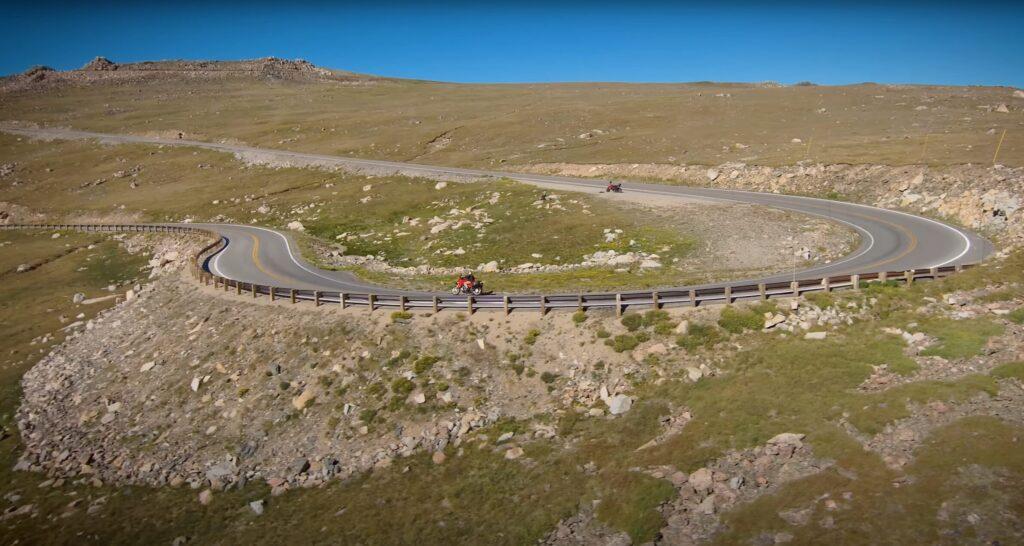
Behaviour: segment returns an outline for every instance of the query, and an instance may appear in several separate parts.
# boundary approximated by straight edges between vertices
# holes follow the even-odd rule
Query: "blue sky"
[[[76,68],[98,54],[119,62],[167,59],[236,59],[269,56],[303,58],[322,66],[390,76],[465,82],[608,81],[812,81],[825,84],[865,82],[1003,85],[1024,86],[1024,3],[887,2],[662,2],[639,0],[618,3],[604,2],[347,3],[343,2],[182,2],[65,4],[42,1],[5,6],[0,17],[0,74],[16,73],[38,63],[61,69]]]

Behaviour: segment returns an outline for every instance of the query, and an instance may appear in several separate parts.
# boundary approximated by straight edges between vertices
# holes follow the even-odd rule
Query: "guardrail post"
[[[963,271],[963,265],[959,263],[954,265],[954,270],[957,274],[958,273]]]
[[[855,274],[851,276],[851,281],[853,290],[858,291],[860,290],[860,276],[859,274]]]
[[[690,289],[689,292],[689,297],[691,304],[692,307],[696,307],[697,305],[696,290],[694,289]]]
[[[253,283],[250,283],[250,286],[252,293],[253,300],[257,298],[258,290],[259,286]]]
[[[320,291],[314,291],[314,301],[315,307],[319,307],[320,305]]]
[[[436,314],[439,312],[439,297],[435,295],[435,296],[432,297],[432,305],[433,313]]]
[[[467,311],[471,316],[473,313],[473,297],[472,295],[468,295],[466,300],[467,304]]]
[[[226,293],[229,289],[229,283],[228,279],[224,278],[226,279],[222,279],[222,283],[223,289]]]
[[[295,304],[297,300],[297,293],[295,289],[291,289],[290,292],[290,303]]]
[[[208,276],[204,274],[200,274],[203,280],[204,286],[209,286],[209,282],[210,280],[209,276]]]
[[[615,302],[616,313],[616,317],[622,317],[622,300],[621,293],[616,293],[615,297],[616,303]]]
[[[914,271],[910,270],[906,270],[904,274],[905,281],[907,285],[909,285],[913,283],[914,279]]]
[[[346,304],[347,294],[344,292],[340,292],[339,295],[339,303],[341,308],[344,309],[346,308]]]
[[[578,294],[577,299],[577,307],[578,311],[583,311],[584,309],[583,300],[583,296],[582,294]]]
[[[657,291],[652,291],[652,303],[653,307],[655,310],[660,309],[659,295]]]
[[[270,285],[269,289],[269,293],[270,299],[272,302],[276,300],[276,287]]]
[[[830,280],[827,276],[822,279],[822,285],[823,289],[826,293],[830,292]]]
[[[241,282],[235,281],[236,293],[236,295],[241,295]]]
[[[938,278],[938,268],[936,267],[931,267],[929,271],[930,276],[934,279]]]
[[[406,297],[405,295],[401,295],[399,299],[400,309],[400,311],[405,312],[406,310]]]
[[[372,313],[375,307],[376,295],[371,293],[367,295],[368,305],[368,311]]]
[[[503,307],[505,315],[508,316],[510,313],[510,298],[508,295],[504,295],[503,298]]]
[[[887,280],[887,272],[883,271],[878,274],[878,280],[879,282],[884,284]]]
[[[798,297],[800,293],[799,290],[799,283],[796,281],[792,281],[790,285],[793,297]]]
[[[724,292],[725,300],[726,304],[731,304],[732,302],[732,287],[728,285],[724,287]]]
[[[760,300],[764,301],[767,300],[766,285],[765,283],[759,283],[758,285],[758,289]]]

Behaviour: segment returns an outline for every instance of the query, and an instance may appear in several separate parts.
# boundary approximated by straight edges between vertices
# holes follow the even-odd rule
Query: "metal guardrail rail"
[[[628,307],[660,308],[666,306],[697,306],[705,304],[728,304],[739,301],[764,300],[773,297],[796,297],[805,293],[843,289],[859,290],[864,283],[893,281],[909,284],[922,279],[936,279],[951,275],[975,264],[962,264],[932,268],[823,277],[784,282],[728,285],[720,287],[571,295],[503,295],[461,296],[437,295],[429,297],[372,293],[310,290],[250,283],[215,275],[205,267],[206,259],[225,248],[227,240],[211,230],[181,225],[147,224],[0,224],[0,230],[26,230],[145,233],[170,233],[207,235],[214,239],[191,258],[191,274],[198,282],[241,295],[287,300],[293,303],[308,301],[318,306],[331,304],[342,307],[365,307],[372,311],[376,309],[392,309],[402,311],[429,309],[435,313],[445,309],[463,310],[471,313],[478,310],[500,310],[507,314],[515,310],[533,310],[544,314],[551,310],[584,310],[596,308],[614,308],[618,316]]]

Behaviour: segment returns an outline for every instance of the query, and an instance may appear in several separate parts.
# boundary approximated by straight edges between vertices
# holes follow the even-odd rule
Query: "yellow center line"
[[[253,241],[252,260],[257,269],[264,274],[282,283],[294,282],[282,278],[277,275],[266,270],[261,263],[258,256],[259,246],[259,240],[255,235],[249,234]]]
[[[895,256],[863,266],[858,269],[865,270],[893,262],[902,258],[914,251],[918,245],[918,239],[912,232],[903,226],[872,216],[849,211],[845,213],[888,225],[904,233],[910,239],[910,245],[903,251]],[[818,210],[825,210],[823,207]]]

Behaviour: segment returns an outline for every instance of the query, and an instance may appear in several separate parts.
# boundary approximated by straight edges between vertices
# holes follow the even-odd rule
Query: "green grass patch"
[[[1024,381],[1024,361],[1019,361],[1015,362],[1007,363],[998,366],[991,371],[991,376],[998,379],[1004,379],[1013,378]]]
[[[985,392],[991,395],[997,394],[998,388],[992,377],[976,374],[952,382],[924,381],[901,385],[880,393],[866,395],[861,399],[854,401],[848,409],[850,423],[866,434],[876,434],[882,431],[887,424],[910,415],[907,403],[923,404],[933,401],[956,402],[965,400],[981,392]]]
[[[920,330],[938,339],[938,344],[925,349],[922,354],[926,356],[938,356],[949,359],[966,358],[980,354],[981,350],[989,338],[1003,333],[1003,326],[986,318],[981,318],[958,320],[935,318],[924,318],[919,321]]]
[[[822,309],[834,306],[836,303],[836,296],[830,292],[811,292],[804,295],[804,299]]]
[[[1012,311],[1007,315],[1007,319],[1017,324],[1024,324],[1024,307],[1020,307]]]
[[[658,511],[658,506],[676,494],[675,489],[669,482],[632,471],[613,471],[602,475],[602,487],[603,499],[597,510],[597,515],[599,519],[615,528],[627,532],[636,544],[652,541],[665,524],[664,519]]]

